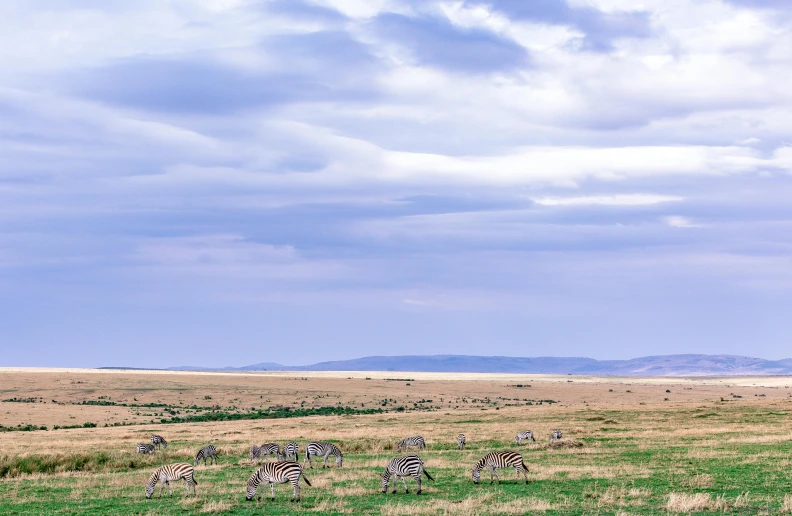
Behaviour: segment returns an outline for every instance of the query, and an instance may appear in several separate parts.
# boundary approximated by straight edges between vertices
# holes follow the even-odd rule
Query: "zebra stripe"
[[[476,463],[472,470],[472,475],[474,484],[479,484],[481,470],[486,467],[491,472],[491,484],[493,481],[493,477],[498,479],[499,484],[501,482],[495,468],[501,468],[514,467],[517,480],[519,480],[519,473],[522,473],[527,485],[528,481],[527,474],[528,470],[523,461],[521,454],[513,451],[502,451],[500,452],[493,452],[486,455]]]
[[[217,451],[215,445],[208,445],[200,450],[196,455],[194,461],[194,466],[197,466],[198,463],[202,458],[205,466],[208,458],[211,462],[213,458],[215,465],[217,461]]]
[[[557,429],[556,429],[551,433],[550,440],[551,442],[562,439],[562,434],[561,430]]]
[[[137,444],[137,453],[141,454],[145,454],[154,453],[155,451],[155,446],[150,444],[144,443],[141,443]]]
[[[466,443],[466,437],[465,435],[460,433],[457,437],[457,441],[458,447],[459,450],[463,450]]]
[[[515,438],[515,443],[520,445],[523,440],[529,440],[533,442],[535,442],[534,435],[533,437],[533,432],[531,430],[527,430],[517,434]]]
[[[269,455],[274,455],[276,458],[276,460],[280,460],[281,456],[280,446],[276,443],[264,443],[260,447],[253,445],[250,450],[251,460],[256,460],[257,462]]]
[[[282,455],[283,459],[294,457],[294,462],[299,462],[299,445],[295,442],[290,442],[284,446]]]
[[[160,490],[159,497],[161,497],[164,487],[167,486],[172,497],[173,493],[170,483],[172,481],[177,481],[181,479],[185,480],[186,495],[189,496],[189,489],[191,485],[193,489],[193,494],[197,496],[196,490],[197,482],[194,477],[194,471],[193,466],[185,463],[176,463],[159,467],[151,475],[146,484],[146,498],[151,499],[156,485],[160,481]]]
[[[329,455],[335,455],[336,459],[336,465],[341,468],[343,459],[341,450],[331,443],[323,442],[311,442],[306,445],[306,456],[303,462],[303,466],[305,465],[305,461],[308,461],[310,467],[312,468],[312,460],[311,456],[324,458],[323,468],[326,466]]]
[[[398,443],[397,448],[398,451],[401,452],[403,447],[406,452],[411,446],[415,446],[422,450],[425,449],[425,442],[423,437],[419,436],[415,436],[404,439]]]
[[[247,484],[246,499],[248,501],[252,500],[255,496],[259,487],[263,483],[269,483],[271,490],[271,496],[274,501],[274,484],[290,482],[294,489],[291,501],[299,501],[301,497],[300,493],[299,480],[301,476],[307,485],[311,486],[310,482],[303,474],[303,470],[301,466],[295,462],[273,462],[265,464],[252,474]],[[261,500],[261,494],[257,499]]]
[[[151,436],[151,443],[157,447],[162,446],[162,448],[167,448],[167,441],[161,436],[156,434]]]
[[[405,489],[405,493],[409,492],[406,484],[405,477],[410,476],[416,480],[418,489],[416,494],[420,495],[422,491],[421,484],[421,473],[425,474],[428,479],[434,480],[424,468],[424,464],[420,457],[416,455],[410,455],[406,456],[393,458],[386,467],[382,477],[382,492],[386,494],[391,476],[394,476],[394,484],[392,493],[396,493],[396,487],[400,476]]]

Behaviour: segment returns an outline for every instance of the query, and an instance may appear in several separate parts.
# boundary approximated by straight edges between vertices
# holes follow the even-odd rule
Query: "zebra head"
[[[474,484],[478,484],[480,480],[480,477],[481,469],[475,466],[472,470],[472,476],[473,482]]]
[[[389,484],[390,474],[387,467],[386,467],[383,475],[381,481],[382,479],[382,492],[386,494]]]
[[[250,501],[255,497],[258,486],[259,485],[254,482],[254,479],[250,479],[248,482],[247,486],[246,495],[246,501]]]
[[[339,453],[336,457],[336,466],[338,467],[342,467],[343,459],[342,455]]]
[[[151,477],[153,478],[150,478],[146,485],[146,499],[150,499],[152,496],[154,492],[156,483],[156,478]]]

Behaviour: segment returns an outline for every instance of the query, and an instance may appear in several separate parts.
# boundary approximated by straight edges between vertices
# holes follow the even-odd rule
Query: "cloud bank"
[[[792,134],[792,9],[786,3],[739,0],[645,0],[352,1],[346,0],[117,2],[38,0],[0,4],[0,306],[5,324],[3,365],[236,365],[265,361],[299,364],[374,354],[428,353],[585,356],[608,358],[683,352],[751,354],[769,358],[788,356],[790,287]]]

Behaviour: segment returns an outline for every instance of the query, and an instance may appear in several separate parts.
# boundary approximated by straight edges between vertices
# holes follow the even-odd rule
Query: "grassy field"
[[[265,376],[25,373],[1,374],[3,399],[0,422],[7,429],[23,424],[49,426],[49,430],[0,432],[0,514],[173,514],[196,513],[236,514],[313,512],[320,514],[687,514],[775,514],[792,511],[790,452],[792,448],[792,401],[779,378],[736,383],[721,380],[644,380],[514,377],[483,380],[427,379],[407,372],[356,378]],[[245,483],[256,467],[247,457],[250,444],[291,441],[329,440],[344,450],[344,467],[305,471],[314,487],[302,486],[303,502],[290,504],[291,486],[276,486],[276,501],[245,502]],[[400,438],[421,434],[427,439],[428,449],[420,454],[436,482],[424,481],[424,494],[416,497],[414,482],[408,481],[411,494],[380,494],[380,474]],[[159,464],[187,461],[206,443],[214,443],[220,451],[218,466],[197,466],[198,497],[185,498],[183,484],[174,486],[173,498],[145,500],[143,483]],[[516,482],[513,471],[501,470],[502,484],[489,485],[487,472],[482,473],[483,484],[472,485],[470,467],[489,450],[520,449],[529,468],[530,484]],[[256,418],[265,409],[339,407],[380,408],[383,413],[300,417]],[[190,406],[206,406],[189,414],[238,414],[252,419],[190,423],[160,423],[182,415]],[[136,442],[145,442],[153,431],[165,436],[171,444],[164,453],[144,457],[133,453]],[[512,440],[517,430],[533,429],[540,442],[516,447]],[[565,438],[552,447],[547,439],[554,427],[564,430]],[[469,437],[467,450],[456,450],[456,435],[461,431]],[[97,428],[51,429],[87,422],[98,424]],[[162,404],[157,410],[119,405]],[[118,405],[82,404],[93,400],[113,402]]]

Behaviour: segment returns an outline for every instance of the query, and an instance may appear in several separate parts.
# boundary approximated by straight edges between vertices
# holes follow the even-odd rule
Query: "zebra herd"
[[[274,485],[289,482],[293,488],[292,501],[299,501],[301,497],[299,481],[301,477],[307,485],[312,486],[304,474],[305,462],[312,468],[312,459],[323,459],[323,468],[327,466],[328,457],[334,456],[337,467],[343,467],[343,454],[337,446],[328,442],[310,442],[306,444],[303,464],[299,465],[299,445],[292,441],[285,445],[282,450],[276,442],[250,447],[250,460],[259,463],[264,456],[273,455],[276,462],[266,462],[255,471],[247,482],[246,500],[250,501],[259,493],[258,500],[261,500],[265,484],[269,484],[272,499],[274,500]],[[151,499],[158,482],[160,485],[160,498],[165,487],[173,494],[170,482],[184,480],[187,497],[191,487],[194,496],[198,482],[194,479],[194,469],[200,461],[217,464],[217,448],[213,445],[207,445],[196,453],[192,466],[186,463],[176,463],[161,466],[152,473],[145,485],[146,498]],[[416,480],[418,496],[422,491],[422,475],[431,480],[435,480],[425,469],[423,460],[417,455],[408,455],[392,458],[381,475],[382,492],[386,494],[392,478],[394,494],[400,477],[407,494],[406,476]],[[528,484],[528,470],[520,453],[513,451],[489,452],[477,462],[471,470],[473,483],[478,485],[482,469],[490,470],[490,484],[496,479],[501,482],[496,469],[513,468],[518,481],[521,475]],[[151,444],[141,443],[137,445],[137,453],[153,453],[157,447],[167,448],[167,441],[159,435],[151,435]],[[414,447],[422,450],[427,447],[423,436],[414,436],[401,440],[396,447],[399,452]],[[518,432],[514,440],[518,445],[527,440],[535,442],[532,430]],[[457,434],[457,448],[463,450],[467,441],[465,434]],[[556,428],[549,437],[551,442],[562,439],[562,432]]]

